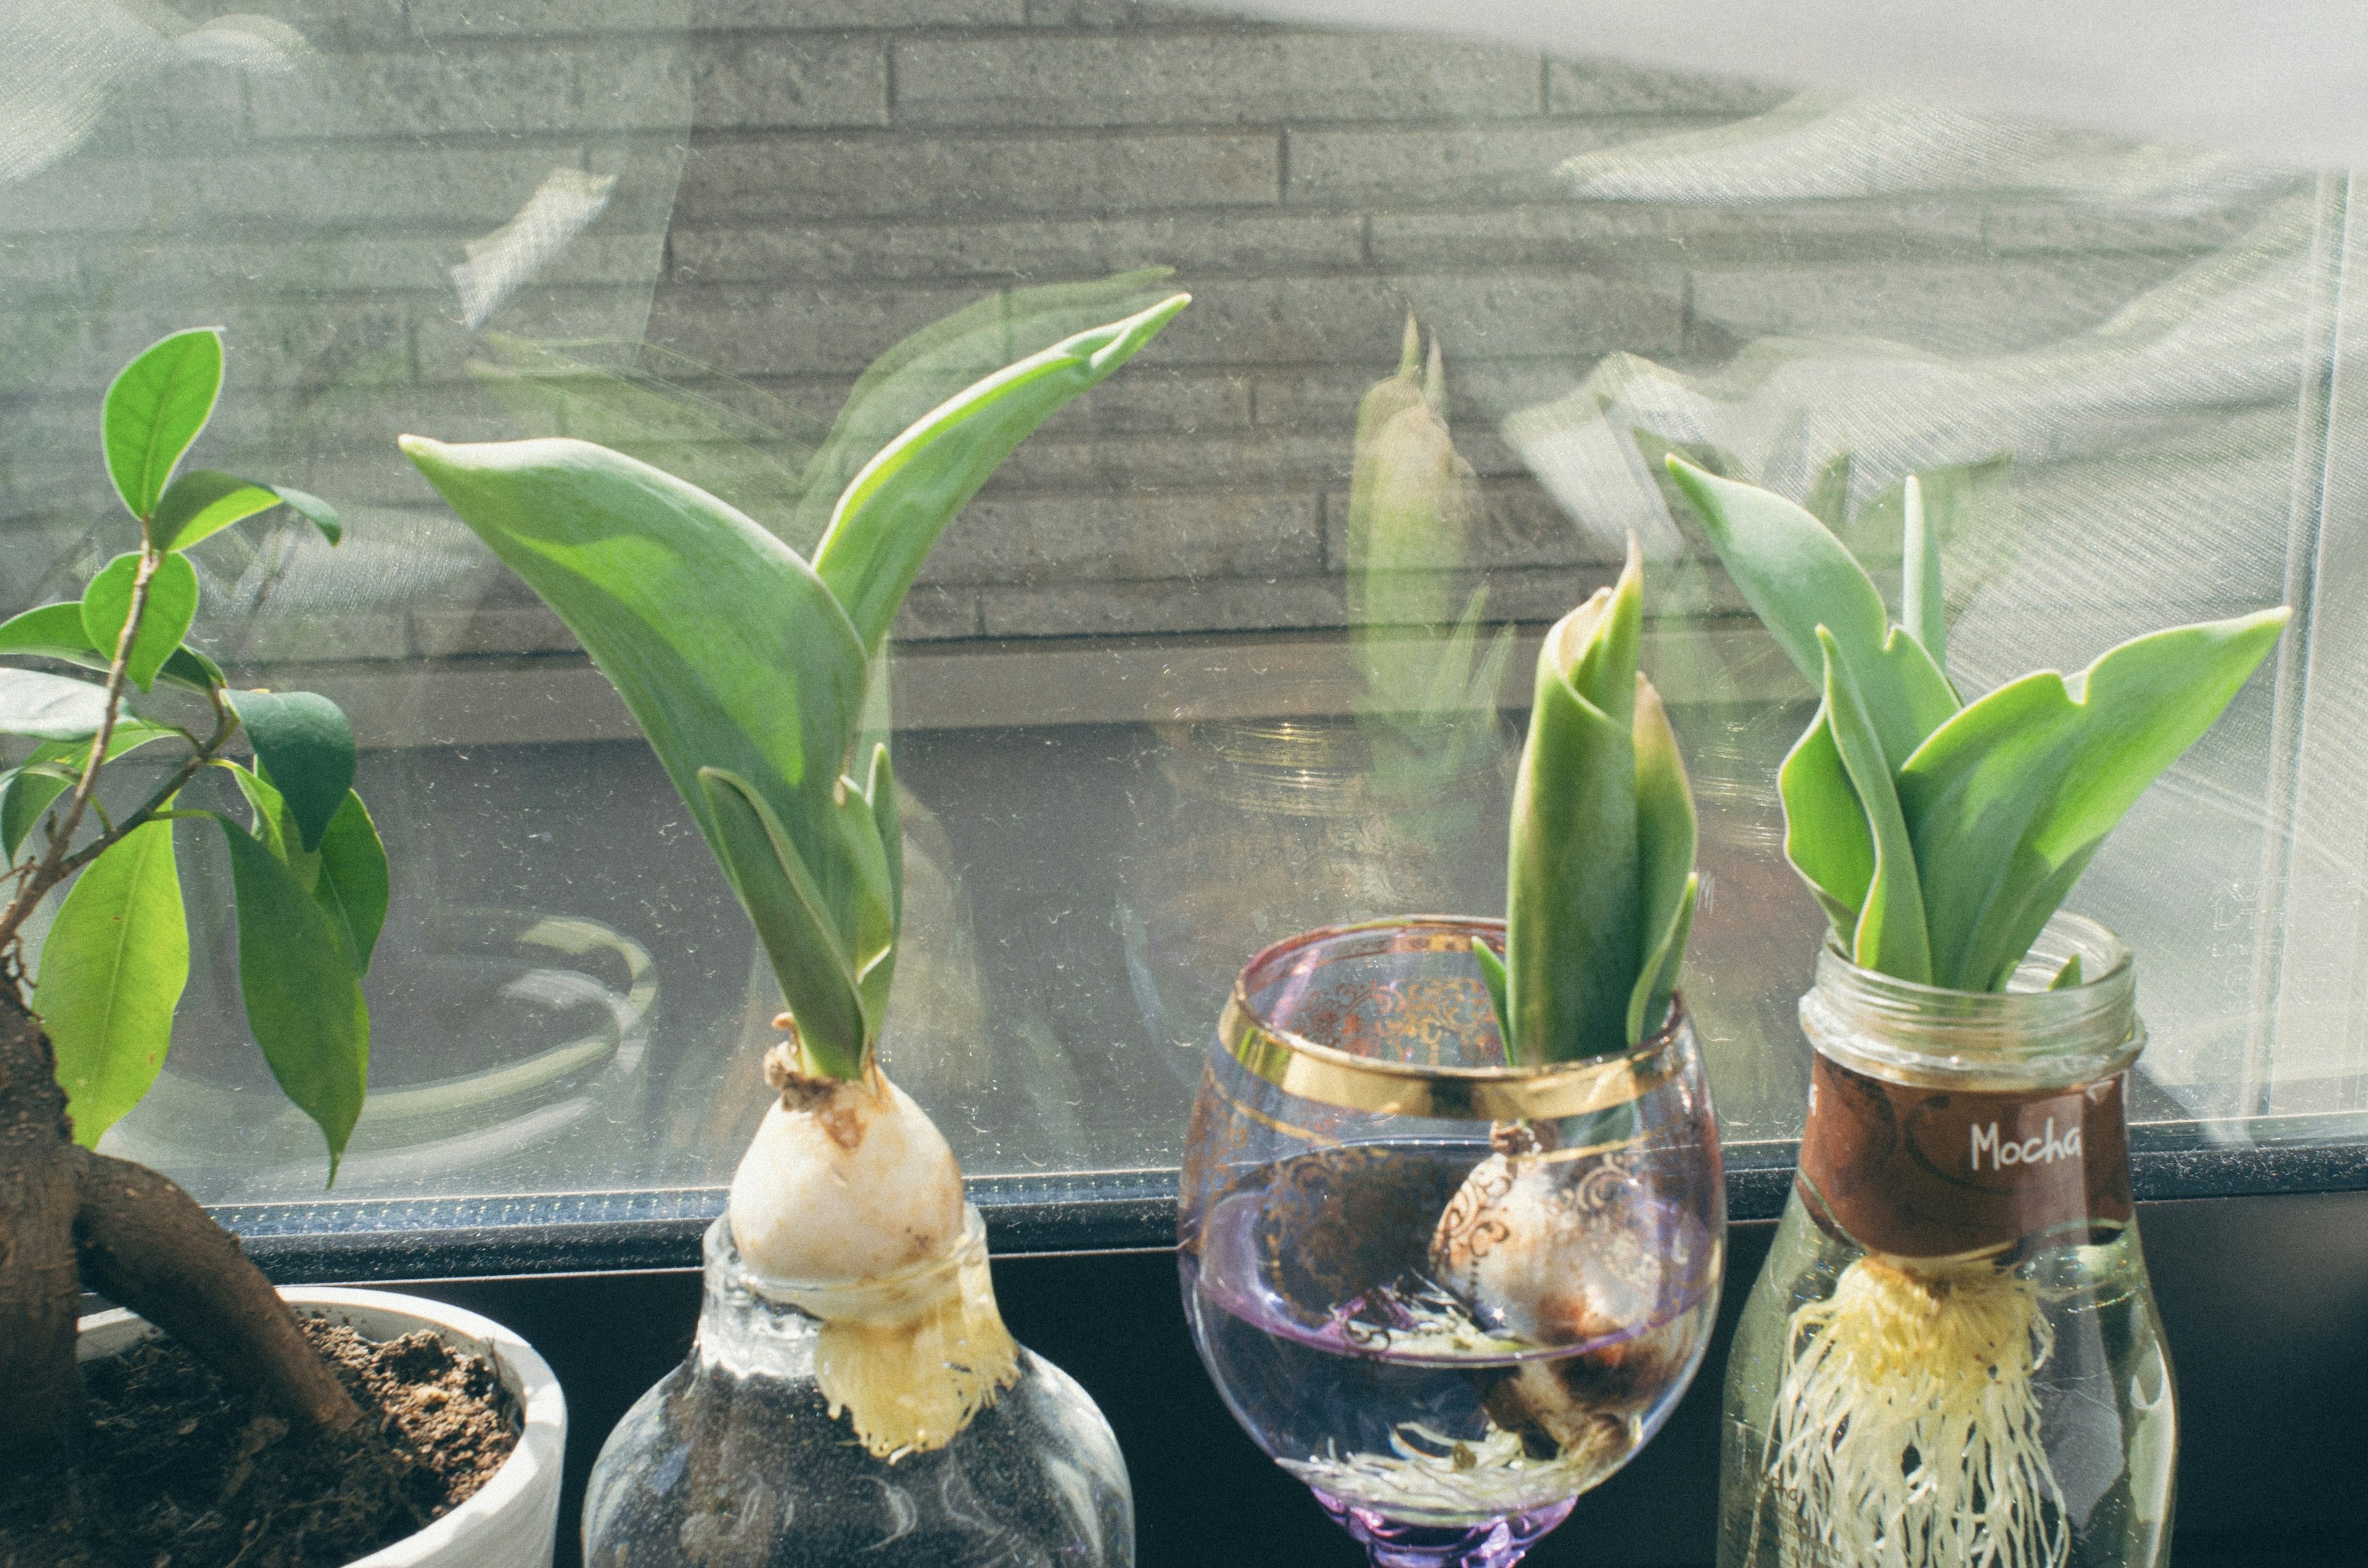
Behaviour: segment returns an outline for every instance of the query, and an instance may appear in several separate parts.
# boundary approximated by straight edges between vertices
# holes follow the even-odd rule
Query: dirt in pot
[[[365,1410],[380,1413],[377,1432],[357,1443],[290,1437],[287,1425],[249,1397],[227,1395],[221,1379],[171,1340],[152,1339],[120,1356],[84,1363],[89,1425],[83,1454],[64,1477],[0,1480],[0,1568],[338,1568],[418,1530],[484,1485],[516,1445],[521,1422],[516,1401],[486,1360],[456,1354],[427,1332],[373,1344],[344,1325],[307,1316],[303,1329]]]

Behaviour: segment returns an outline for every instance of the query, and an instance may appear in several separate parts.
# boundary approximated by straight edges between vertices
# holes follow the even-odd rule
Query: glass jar
[[[1702,1052],[1679,999],[1662,1031],[1627,1051],[1576,1062],[1510,1065],[1474,943],[1503,952],[1503,921],[1413,916],[1303,933],[1261,951],[1241,972],[1206,1056],[1180,1183],[1178,1265],[1185,1308],[1202,1362],[1241,1426],[1385,1568],[1507,1568],[1654,1437],[1691,1381],[1716,1321],[1725,1227],[1721,1159]]]
[[[1816,1055],[1799,1171],[1769,1257],[1745,1308],[1730,1358],[1723,1431],[1721,1568],[2097,1568],[2168,1561],[2176,1430],[2172,1378],[2134,1217],[2126,1144],[2125,1077],[2144,1045],[2130,951],[2101,925],[2059,913],[2001,994],[1956,992],[1909,983],[1860,968],[1829,944],[1799,1014]]]
[[[816,1374],[825,1322],[772,1293],[745,1265],[722,1218],[705,1234],[705,1290],[697,1335],[686,1362],[647,1391],[609,1436],[589,1479],[583,1521],[584,1560],[590,1568],[803,1568],[828,1564],[1126,1568],[1134,1561],[1131,1488],[1115,1437],[1098,1407],[1062,1369],[1016,1346],[1017,1375],[941,1448],[875,1457],[825,1393]],[[971,1206],[954,1255],[861,1287],[919,1298],[953,1288],[994,1316],[983,1220]]]

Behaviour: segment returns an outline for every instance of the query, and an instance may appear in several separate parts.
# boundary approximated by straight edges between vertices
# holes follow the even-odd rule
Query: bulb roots
[[[1762,1493],[1778,1498],[1779,1560],[1790,1568],[1816,1562],[1877,1568],[2061,1568],[2070,1551],[2063,1500],[2043,1443],[2032,1377],[2053,1350],[2053,1334],[2031,1283],[1986,1261],[1923,1271],[1869,1256],[1845,1269],[1831,1298],[1800,1306],[1792,1316],[1787,1367],[1770,1428]]]

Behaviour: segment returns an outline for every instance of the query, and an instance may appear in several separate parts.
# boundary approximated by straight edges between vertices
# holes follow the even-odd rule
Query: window
[[[398,887],[371,988],[373,1097],[332,1193],[314,1130],[269,1089],[233,996],[224,869],[190,833],[194,974],[165,1081],[111,1136],[261,1237],[473,1235],[684,1234],[714,1208],[755,1119],[773,998],[744,919],[618,700],[553,619],[438,506],[392,439],[575,434],[622,447],[710,487],[803,548],[878,428],[839,412],[880,356],[908,346],[880,407],[909,411],[1152,288],[1134,269],[1167,266],[1197,302],[1149,353],[1032,438],[948,535],[900,622],[889,689],[913,881],[887,1061],[940,1121],[1011,1240],[1155,1239],[1201,1050],[1232,973],[1255,949],[1302,926],[1417,909],[1500,910],[1508,779],[1540,628],[1610,575],[1632,530],[1651,555],[1649,664],[1672,704],[1703,812],[1705,892],[1687,972],[1736,1165],[1788,1163],[1806,1073],[1793,1017],[1820,922],[1782,858],[1771,775],[1811,702],[1650,474],[1673,447],[1812,501],[1882,568],[1905,472],[1945,491],[1954,671],[1972,688],[2043,663],[2074,668],[2138,630],[2291,600],[2300,613],[2272,668],[2120,831],[2072,900],[2136,948],[2149,1025],[2141,1147],[2355,1138],[2368,1107],[2360,756],[2367,449],[2343,347],[2358,335],[2345,180],[1920,107],[1413,37],[1275,28],[1109,0],[260,0],[127,10],[93,0],[24,11],[32,70],[0,92],[0,610],[67,593],[120,542],[91,432],[107,377],[165,330],[224,323],[232,369],[203,460],[298,483],[346,512],[341,549],[262,518],[201,546],[206,645],[246,684],[318,688],[351,713]],[[1442,355],[1447,424],[1470,473],[1468,506],[1424,539],[1363,536],[1349,508],[1357,401],[1396,366],[1407,312]],[[1486,588],[1470,645],[1452,628]]]

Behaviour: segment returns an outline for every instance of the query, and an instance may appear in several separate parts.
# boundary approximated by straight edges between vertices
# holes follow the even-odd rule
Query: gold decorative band
[[[1554,1120],[1600,1112],[1634,1102],[1661,1085],[1685,1066],[1682,1040],[1690,1034],[1680,1001],[1662,1032],[1627,1053],[1574,1062],[1517,1067],[1446,1067],[1360,1057],[1264,1023],[1255,1013],[1238,980],[1219,1022],[1221,1044],[1247,1071],[1289,1094],[1341,1109],[1373,1114],[1479,1121]],[[1394,950],[1468,951],[1470,935],[1417,930],[1403,932],[1393,943]],[[1245,975],[1260,968],[1255,960]]]

